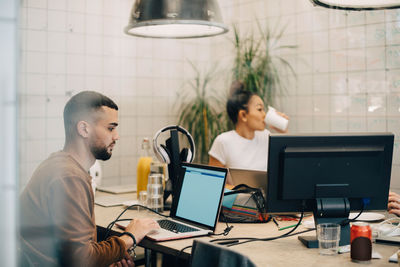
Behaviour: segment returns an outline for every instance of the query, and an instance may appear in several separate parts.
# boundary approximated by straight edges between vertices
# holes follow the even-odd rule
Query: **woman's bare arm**
[[[209,156],[209,165],[212,166],[221,167],[225,168],[227,167],[220,162],[220,161],[215,158],[211,156]],[[225,182],[229,185],[233,185],[233,183],[230,175],[228,171],[227,177],[227,181]]]

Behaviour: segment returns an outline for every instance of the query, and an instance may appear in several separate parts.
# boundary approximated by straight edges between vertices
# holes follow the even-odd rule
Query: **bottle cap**
[[[149,139],[150,138],[144,137],[142,141],[142,149],[148,149],[150,148],[150,144]]]

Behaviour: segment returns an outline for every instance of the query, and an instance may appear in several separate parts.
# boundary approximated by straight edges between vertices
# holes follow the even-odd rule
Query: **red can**
[[[372,233],[370,225],[368,223],[360,222],[354,222],[351,227],[350,239],[351,247],[351,259],[355,261],[367,261],[371,260],[372,252]]]

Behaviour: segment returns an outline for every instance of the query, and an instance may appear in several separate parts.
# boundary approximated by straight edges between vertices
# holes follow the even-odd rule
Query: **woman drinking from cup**
[[[228,115],[235,126],[235,129],[221,134],[217,136],[209,152],[209,165],[231,168],[258,170],[267,171],[268,142],[270,131],[265,128],[267,124],[265,123],[266,113],[263,101],[257,94],[244,89],[243,83],[238,82],[234,82],[231,89],[231,95],[227,103],[227,109]],[[287,132],[287,128],[282,130],[269,125],[270,128],[281,133]],[[280,112],[272,111],[277,113],[283,119],[289,119],[286,115]],[[226,183],[231,184],[229,177]]]

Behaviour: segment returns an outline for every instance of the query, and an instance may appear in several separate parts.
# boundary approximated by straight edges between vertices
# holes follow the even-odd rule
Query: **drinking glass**
[[[340,226],[339,224],[331,223],[323,223],[317,225],[317,233],[319,248],[319,253],[322,255],[334,255],[338,253],[339,244],[340,238]]]

